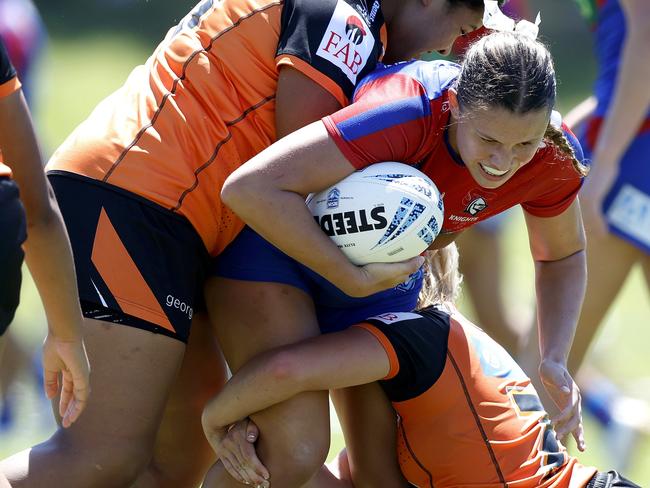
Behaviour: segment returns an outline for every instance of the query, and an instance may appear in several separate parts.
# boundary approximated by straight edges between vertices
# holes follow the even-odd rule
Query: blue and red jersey
[[[589,147],[594,148],[603,122],[613,98],[619,71],[624,41],[626,37],[626,22],[625,15],[618,0],[578,0],[581,6],[581,10],[591,23],[595,36],[595,53],[598,65],[598,73],[594,88],[594,94],[597,99],[598,103],[593,115],[587,127],[585,138]],[[639,130],[640,133],[650,132],[650,110]]]
[[[572,160],[553,145],[542,143],[532,160],[521,168],[500,188],[486,189],[477,184],[460,158],[451,147],[447,139],[450,110],[448,91],[458,77],[460,65],[443,61],[411,61],[377,69],[360,83],[355,92],[352,104],[336,113],[323,119],[327,130],[342,152],[356,169],[360,169],[376,162],[397,161],[416,166],[433,180],[443,194],[445,213],[443,232],[458,232],[478,222],[518,204],[534,216],[551,217],[559,215],[572,204],[581,186],[582,178],[574,168]],[[582,159],[582,151],[575,137],[567,128],[563,127],[566,136],[573,145],[578,159]]]

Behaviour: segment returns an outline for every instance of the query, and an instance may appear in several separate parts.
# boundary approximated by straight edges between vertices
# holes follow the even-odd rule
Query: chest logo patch
[[[357,77],[367,63],[373,51],[375,44],[375,39],[368,25],[352,6],[344,1],[339,0],[323,36],[316,54],[330,62],[339,68],[353,84],[356,84]]]
[[[484,210],[488,206],[487,203],[483,197],[478,197],[471,201],[465,208],[465,212],[473,216]]]

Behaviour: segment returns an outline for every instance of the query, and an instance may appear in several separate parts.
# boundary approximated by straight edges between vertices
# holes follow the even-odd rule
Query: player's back
[[[385,315],[368,321],[388,337],[398,362],[397,375],[381,382],[399,416],[398,456],[403,473],[412,484],[419,487],[472,487],[493,488],[506,486],[521,488],[583,488],[596,472],[596,468],[586,468],[577,463],[556,440],[547,415],[528,377],[503,348],[458,313],[451,314],[431,307],[416,314],[393,314],[397,319]]]
[[[202,1],[177,27],[173,27],[145,64],[134,69],[124,86],[100,103],[85,122],[75,130],[53,156],[48,169],[69,171],[112,184],[142,196],[164,207],[182,213],[194,224],[209,248],[215,246],[217,230],[227,231],[229,213],[211,193],[218,190],[229,173],[274,140],[274,97],[277,80],[275,56],[278,40],[282,2],[269,0],[228,0],[223,2]]]

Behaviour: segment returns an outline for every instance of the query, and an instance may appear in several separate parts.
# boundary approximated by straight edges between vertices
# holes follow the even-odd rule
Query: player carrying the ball
[[[588,168],[583,165],[581,149],[573,135],[552,115],[556,97],[556,81],[551,55],[541,43],[520,32],[498,32],[485,37],[472,46],[462,64],[414,61],[380,68],[359,83],[352,105],[279,141],[233,173],[226,181],[221,198],[254,230],[244,230],[222,256],[214,277],[210,281],[208,307],[220,316],[219,339],[234,372],[250,357],[277,344],[276,337],[289,331],[328,331],[353,324],[355,310],[339,312],[340,322],[321,312],[333,309],[357,293],[358,271],[316,224],[304,204],[304,195],[329,187],[356,170],[380,161],[398,161],[416,166],[433,180],[444,195],[445,217],[442,232],[433,245],[443,247],[472,224],[519,204],[524,209],[535,267],[542,355],[540,369],[548,391],[562,411],[555,420],[559,435],[572,432],[580,449],[584,448],[579,402],[579,391],[568,372],[566,362],[584,294],[585,282],[585,239],[576,197]],[[350,452],[361,453],[381,435],[371,420],[378,389],[371,385],[332,392]],[[381,486],[371,455],[354,459],[353,468],[371,486]],[[273,437],[263,437],[270,413],[262,412],[252,418],[259,427],[264,460],[273,456]],[[418,293],[414,293],[395,310],[374,305],[377,312],[414,310]],[[332,284],[344,283],[342,292],[332,293]],[[263,238],[285,251],[286,255],[263,243]],[[393,299],[404,291],[397,289],[393,292]],[[315,279],[310,271],[323,277]]]

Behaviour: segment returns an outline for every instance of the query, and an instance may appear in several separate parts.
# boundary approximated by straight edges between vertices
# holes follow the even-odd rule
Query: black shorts
[[[24,209],[20,200],[17,184],[8,177],[0,177],[0,230],[1,234],[0,243],[0,336],[4,333],[14,317],[19,301],[21,282],[21,268],[24,256],[22,245],[26,238],[26,221]]]
[[[640,486],[630,481],[623,477],[616,471],[613,470],[608,472],[600,472],[595,475],[594,476],[587,485],[586,488],[641,488]]]
[[[196,299],[200,294],[209,257],[201,239],[190,223],[184,218],[142,197],[102,182],[71,173],[56,171],[48,174],[62,213],[72,245],[82,310],[85,317],[135,327],[162,334],[187,342]]]

